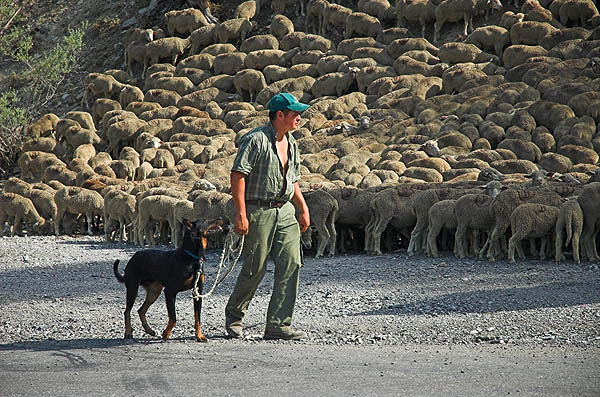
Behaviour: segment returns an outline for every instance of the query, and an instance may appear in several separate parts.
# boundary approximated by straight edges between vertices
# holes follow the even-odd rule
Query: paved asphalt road
[[[133,396],[197,395],[202,396],[343,396],[499,396],[507,395],[530,396],[600,396],[600,355],[597,349],[562,348],[508,345],[432,346],[409,345],[405,346],[322,346],[290,342],[212,340],[204,345],[188,339],[175,339],[167,343],[151,340],[132,342],[110,339],[94,340],[32,342],[0,345],[0,396],[91,396]]]

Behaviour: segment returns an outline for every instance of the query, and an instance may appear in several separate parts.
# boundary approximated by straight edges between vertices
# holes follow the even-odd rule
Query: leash
[[[199,294],[197,283],[201,275],[204,274],[204,261],[200,261],[201,266],[197,271],[194,276],[192,295],[195,300],[207,297],[211,295],[216,287],[223,282],[228,275],[233,271],[241,255],[244,243],[244,235],[240,235],[234,232],[233,227],[231,227],[225,238],[224,246],[219,263],[215,280],[210,290],[204,294]],[[229,268],[220,280],[219,278],[220,274],[223,268],[229,266]],[[231,263],[232,257],[234,262]]]

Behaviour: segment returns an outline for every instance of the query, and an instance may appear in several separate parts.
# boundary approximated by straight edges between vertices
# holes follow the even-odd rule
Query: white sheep
[[[188,34],[201,27],[210,25],[202,11],[192,8],[188,8],[183,10],[173,10],[164,14],[164,20],[169,36],[173,36],[177,33]]]
[[[443,0],[438,6],[435,11],[436,21],[434,25],[434,42],[438,42],[441,29],[445,22],[457,22],[463,19],[464,23],[463,37],[466,37],[468,32],[473,31],[473,18],[477,1],[473,0]],[[499,0],[487,0],[489,7],[500,10],[502,9],[502,5]]]
[[[575,199],[568,200],[561,205],[555,228],[555,261],[558,263],[565,259],[562,249],[564,244],[566,246],[571,242],[573,254],[573,259],[576,263],[580,263],[580,238],[582,234],[584,221],[581,207],[575,197]],[[566,238],[563,242],[563,235],[566,231]]]
[[[539,253],[539,259],[545,260],[545,251],[548,239],[555,230],[560,209],[556,207],[541,204],[531,203],[520,204],[510,215],[511,227],[511,236],[508,243],[508,256],[511,263],[515,263],[514,253],[515,255],[515,248],[521,258],[525,258],[520,242],[525,238],[529,238],[532,243],[532,238],[542,238],[542,241]]]
[[[172,223],[173,221],[171,215],[175,206],[179,199],[163,195],[153,195],[143,198],[138,202],[137,221],[137,231],[138,245],[143,246],[149,241],[150,245],[156,245],[156,240],[154,236],[154,222],[158,221],[162,223],[168,222],[171,231],[174,229]]]
[[[116,222],[119,233],[119,242],[123,243],[125,235],[125,229],[132,226],[135,220],[136,212],[136,205],[135,196],[114,188],[108,188],[110,189],[104,196],[104,223],[105,239],[108,241],[114,241],[114,234],[110,232]],[[128,236],[128,241],[136,241],[131,231]]]
[[[176,64],[178,57],[182,55],[191,45],[191,38],[183,39],[176,37],[169,37],[166,38],[155,40],[145,45],[146,50],[144,60],[144,69],[141,75],[146,76],[146,71],[148,67],[157,63],[160,58],[170,58],[172,66]]]
[[[16,193],[0,192],[0,236],[4,236],[4,224],[8,221],[9,225],[9,229],[12,225],[11,236],[20,235],[22,234],[22,223],[24,222],[32,223],[34,228],[45,225],[45,219],[40,216],[31,200]]]
[[[327,247],[329,256],[334,256],[336,249],[335,249],[337,237],[335,226],[335,222],[339,208],[339,205],[336,199],[324,190],[317,190],[310,192],[304,193],[305,200],[310,212],[313,223],[309,229],[302,234],[302,240],[305,246],[310,249],[312,244],[312,237],[313,229],[317,232],[318,242],[315,258],[322,257]]]
[[[94,216],[102,216],[104,211],[104,201],[102,197],[98,192],[80,187],[72,186],[68,186],[57,191],[54,197],[57,209],[57,215],[55,223],[55,235],[60,235],[60,227],[65,213],[70,213],[76,215],[85,214],[87,221],[87,231],[88,235],[92,234],[91,226]]]

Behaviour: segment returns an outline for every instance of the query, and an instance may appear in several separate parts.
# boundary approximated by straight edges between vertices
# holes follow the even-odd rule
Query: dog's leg
[[[126,286],[126,308],[124,313],[125,327],[125,334],[124,339],[133,339],[133,329],[131,323],[131,311],[135,302],[137,296],[138,290],[138,284],[128,283]]]
[[[156,333],[148,324],[146,316],[146,313],[150,306],[157,300],[160,295],[162,291],[162,285],[157,282],[151,284],[144,287],[146,291],[146,297],[144,302],[140,308],[139,307],[138,312],[143,328],[146,333],[152,336],[156,336]]]
[[[202,298],[197,299],[193,299],[194,303],[194,323],[196,338],[197,342],[208,342],[207,338],[203,334],[201,330],[201,320]],[[205,279],[204,274],[201,274],[198,283],[198,291],[201,295],[203,290]]]
[[[164,341],[168,340],[170,336],[172,331],[176,324],[176,320],[175,301],[177,292],[174,292],[170,290],[165,289],[165,297],[168,315],[169,320],[167,325],[162,334],[162,337]]]

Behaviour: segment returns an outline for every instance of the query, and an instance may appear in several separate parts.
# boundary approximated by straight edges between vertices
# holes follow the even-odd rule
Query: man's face
[[[298,128],[300,119],[301,119],[300,114],[300,113],[295,111],[289,110],[285,110],[287,111],[281,111],[281,120],[283,125],[287,130],[288,131],[294,130]]]

